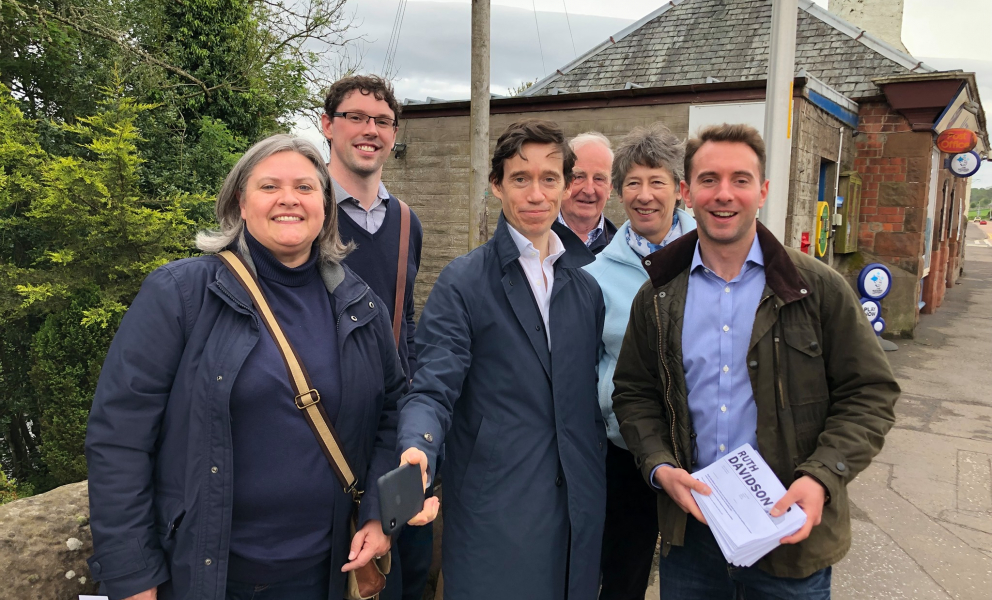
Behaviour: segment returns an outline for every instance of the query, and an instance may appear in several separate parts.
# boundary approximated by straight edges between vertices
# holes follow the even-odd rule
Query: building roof
[[[528,96],[647,87],[698,84],[714,81],[763,80],[767,78],[772,0],[672,0],[530,88],[521,95]],[[809,0],[799,0],[796,58],[796,71],[802,69],[848,97],[859,98],[878,95],[880,90],[870,80],[882,76],[935,71],[931,67],[819,7]]]

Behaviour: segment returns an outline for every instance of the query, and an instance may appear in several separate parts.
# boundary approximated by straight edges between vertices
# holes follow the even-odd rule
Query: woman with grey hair
[[[601,562],[602,584],[599,600],[644,599],[658,533],[655,491],[647,486],[621,436],[617,420],[612,408],[613,376],[635,294],[649,277],[643,265],[655,260],[664,260],[663,253],[653,254],[688,231],[695,229],[695,220],[681,208],[680,183],[683,178],[684,143],[660,123],[634,128],[616,147],[612,170],[612,181],[628,219],[619,229],[611,242],[587,268],[603,289],[606,308],[601,356],[598,364],[600,405],[608,427],[607,478],[607,506]]]
[[[220,230],[200,233],[196,241],[205,255],[172,262],[150,273],[123,320],[107,355],[95,395],[86,440],[94,555],[90,560],[91,572],[112,599],[324,599],[344,596],[347,573],[388,552],[390,543],[379,522],[376,480],[394,466],[397,401],[407,386],[395,347],[388,311],[363,281],[340,263],[349,249],[338,238],[336,207],[326,167],[316,147],[302,139],[279,134],[259,142],[245,153],[225,180],[215,205]],[[365,493],[358,512],[357,533],[352,540],[348,522],[355,504],[338,479],[304,414],[281,353],[250,294],[217,255],[231,249],[246,265],[309,376],[307,400],[314,400],[338,433],[338,443]]]

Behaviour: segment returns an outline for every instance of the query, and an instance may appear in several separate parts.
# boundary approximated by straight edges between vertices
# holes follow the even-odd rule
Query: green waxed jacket
[[[820,523],[800,544],[779,546],[757,564],[761,569],[776,576],[803,578],[842,559],[851,543],[850,516],[846,487],[882,448],[885,435],[894,423],[894,404],[901,391],[853,290],[837,272],[807,255],[783,246],[758,222],[758,239],[764,256],[766,283],[755,317],[747,357],[749,373],[757,410],[758,450],[787,489],[801,471],[823,483],[829,495]],[[647,481],[656,465],[669,463],[693,472],[695,435],[690,416],[682,357],[682,326],[690,267],[699,233],[691,232],[651,256],[644,263],[651,279],[639,291],[632,304],[631,314],[614,377],[613,403],[622,435]],[[658,493],[658,516],[664,556],[673,545],[682,545],[687,515],[665,492]]]

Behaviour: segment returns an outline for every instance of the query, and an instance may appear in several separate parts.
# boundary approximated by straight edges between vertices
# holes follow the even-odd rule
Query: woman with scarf
[[[599,283],[603,291],[606,309],[602,347],[598,367],[599,402],[608,427],[607,480],[607,508],[601,562],[602,584],[600,600],[644,599],[658,534],[656,503],[657,494],[643,479],[620,434],[618,422],[612,408],[613,375],[628,322],[632,300],[649,276],[644,267],[650,255],[695,227],[695,220],[681,208],[680,183],[683,178],[684,144],[664,125],[656,123],[646,127],[638,127],[625,136],[616,149],[612,169],[612,181],[628,219],[618,230],[610,243],[586,269]]]

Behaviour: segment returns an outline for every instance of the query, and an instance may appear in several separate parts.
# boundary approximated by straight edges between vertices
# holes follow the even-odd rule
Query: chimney
[[[828,11],[833,14],[873,35],[899,50],[909,54],[901,39],[904,0],[829,0]]]

